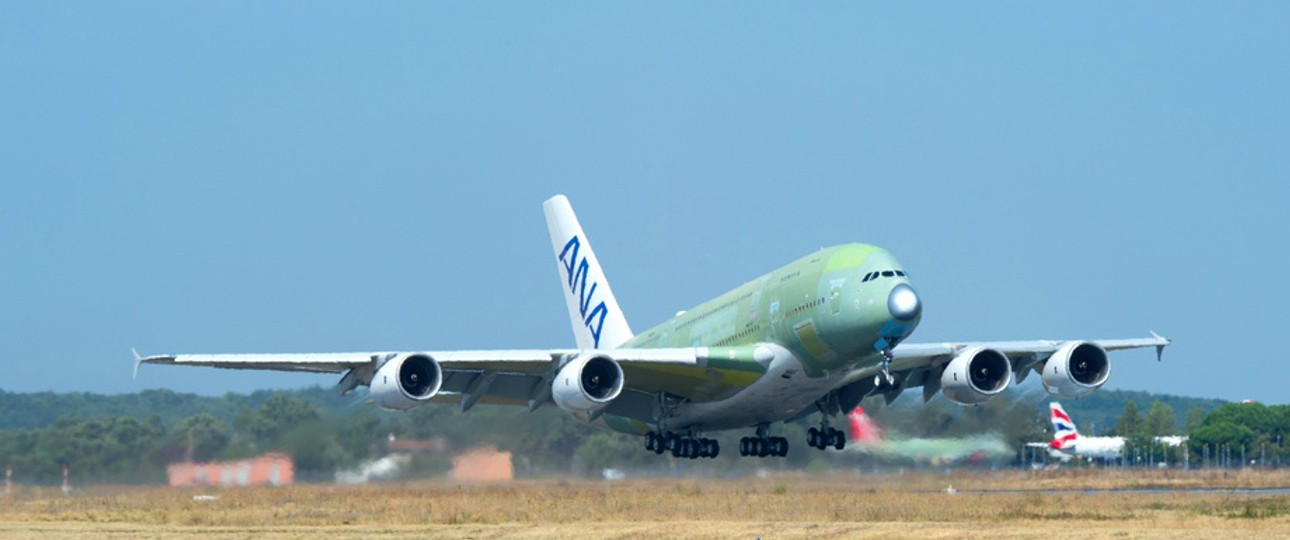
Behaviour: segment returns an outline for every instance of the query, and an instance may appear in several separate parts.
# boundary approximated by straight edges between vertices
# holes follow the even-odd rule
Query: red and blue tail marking
[[[1066,449],[1073,445],[1079,437],[1079,435],[1074,423],[1069,416],[1063,409],[1059,403],[1054,402],[1050,404],[1050,419],[1054,429],[1054,439],[1050,442],[1050,446],[1055,449]]]

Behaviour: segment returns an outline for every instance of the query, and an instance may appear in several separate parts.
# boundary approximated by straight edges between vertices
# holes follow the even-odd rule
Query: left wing
[[[135,353],[135,373],[140,364],[169,364],[220,368],[345,374],[338,384],[342,396],[360,386],[369,386],[382,366],[396,358],[418,355],[432,358],[442,373],[442,386],[429,401],[459,403],[464,412],[478,403],[527,405],[531,410],[551,401],[551,387],[560,369],[572,359],[585,355],[610,358],[621,367],[624,381],[623,394],[612,402],[607,412],[633,418],[652,417],[656,394],[661,392],[696,397],[729,395],[741,389],[766,371],[764,360],[736,348],[678,348],[589,350],[565,349],[326,353],[308,354],[185,354],[142,357]]]
[[[889,403],[907,388],[923,387],[924,401],[930,400],[942,387],[940,378],[947,365],[965,352],[985,350],[998,352],[1007,358],[1010,370],[1018,382],[1022,382],[1032,371],[1040,372],[1052,356],[1060,351],[1065,353],[1077,346],[1092,345],[1102,352],[1155,346],[1159,360],[1165,347],[1173,341],[1153,333],[1149,338],[1079,341],[1034,340],[1026,341],[902,344],[893,349],[893,357],[889,370],[895,384],[885,384],[877,377],[883,372],[880,365],[859,368],[848,374],[839,389],[844,408],[872,393],[880,393]]]

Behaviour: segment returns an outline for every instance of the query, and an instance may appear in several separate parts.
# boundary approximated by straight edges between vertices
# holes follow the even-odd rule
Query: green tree
[[[1142,431],[1143,423],[1134,400],[1128,400],[1125,404],[1124,410],[1114,428],[1115,434],[1127,438],[1140,436]]]
[[[176,446],[183,448],[185,457],[200,462],[216,459],[229,445],[232,435],[227,423],[209,414],[203,413],[183,419],[172,429],[166,440],[169,445]]]
[[[1189,439],[1189,444],[1194,451],[1201,452],[1204,447],[1215,448],[1223,446],[1230,448],[1250,448],[1255,439],[1255,432],[1248,427],[1228,422],[1219,422],[1215,423],[1208,423],[1192,432]]]
[[[1157,437],[1176,434],[1176,417],[1172,407],[1158,400],[1153,402],[1147,413],[1143,426],[1142,435],[1146,437]]]
[[[154,416],[145,420],[125,417],[99,418],[80,420],[63,419],[48,428],[38,431],[31,450],[36,459],[29,463],[34,476],[48,478],[61,475],[61,467],[65,464],[81,478],[108,481],[135,482],[156,479],[160,472],[147,458],[166,434],[159,418]]]
[[[1203,407],[1197,406],[1189,410],[1187,414],[1183,429],[1183,433],[1189,433],[1200,427],[1203,423],[1208,413]]]
[[[243,408],[234,419],[234,426],[239,436],[249,438],[249,446],[255,451],[279,449],[281,440],[284,435],[302,425],[308,424],[320,419],[321,415],[315,406],[305,399],[280,393],[272,396],[255,409]]]

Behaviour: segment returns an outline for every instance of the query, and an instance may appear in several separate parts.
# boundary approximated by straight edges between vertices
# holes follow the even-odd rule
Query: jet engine
[[[398,355],[389,360],[378,369],[370,384],[371,396],[377,405],[383,408],[393,410],[406,410],[425,403],[438,393],[443,383],[441,366],[430,356],[423,354]]]
[[[606,406],[621,393],[624,385],[624,374],[618,363],[608,356],[598,355],[580,355],[561,368],[553,381],[552,398],[559,407],[568,412],[593,413]]]
[[[982,403],[1000,393],[1009,386],[1011,379],[1011,364],[1007,357],[998,351],[982,347],[973,347],[962,352],[948,363],[941,377],[941,384],[944,395],[951,400],[964,405]]]
[[[1094,391],[1105,383],[1109,377],[1110,368],[1108,356],[1103,348],[1093,343],[1074,341],[1063,344],[1045,363],[1042,370],[1042,382],[1047,392],[1057,397],[1067,399],[1076,398]]]

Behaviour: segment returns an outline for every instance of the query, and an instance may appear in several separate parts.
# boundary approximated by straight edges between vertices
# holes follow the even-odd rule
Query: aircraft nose
[[[921,312],[921,302],[917,294],[912,287],[904,283],[895,286],[890,292],[887,305],[890,313],[893,318],[899,321],[909,321],[918,317]]]

